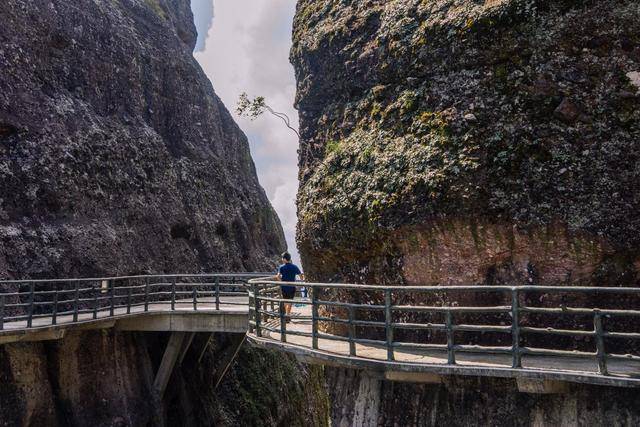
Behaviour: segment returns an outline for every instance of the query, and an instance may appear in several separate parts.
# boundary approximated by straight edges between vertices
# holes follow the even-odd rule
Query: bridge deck
[[[128,313],[126,307],[119,307],[114,309],[113,316],[108,308],[102,308],[95,313],[91,312],[78,313],[76,322],[73,314],[65,314],[57,315],[55,326],[51,315],[33,318],[31,328],[27,328],[27,321],[16,321],[4,323],[3,328],[0,332],[0,344],[25,340],[39,340],[42,332],[60,330],[114,328],[123,330],[168,331],[177,331],[246,332],[248,309],[248,296],[228,296],[220,298],[219,308],[217,310],[214,298],[199,298],[196,310],[192,300],[177,300],[173,310],[170,302],[153,302],[149,304],[147,309],[142,305],[131,306]],[[52,334],[53,338],[59,337]]]
[[[482,376],[515,377],[550,379],[606,385],[627,386],[640,386],[640,361],[631,361],[611,360],[608,365],[610,376],[597,375],[598,367],[596,361],[580,358],[524,355],[522,359],[522,369],[511,369],[511,356],[504,354],[483,354],[463,353],[456,355],[456,366],[448,365],[447,351],[432,350],[396,349],[394,353],[394,361],[387,361],[387,348],[382,345],[370,345],[356,344],[356,357],[350,356],[349,342],[318,338],[318,349],[313,349],[311,337],[288,334],[297,332],[312,334],[312,321],[298,319],[294,317],[311,317],[311,306],[293,307],[292,313],[293,319],[287,325],[286,343],[281,342],[281,334],[263,329],[262,338],[252,337],[252,341],[263,346],[288,350],[311,362],[341,366],[369,369],[431,372],[438,374],[456,374]],[[280,328],[278,319],[266,324],[274,328]]]
[[[640,360],[634,340],[640,340],[640,330],[630,331],[615,320],[640,319],[640,288],[611,287],[515,286],[412,287],[314,283],[304,283],[310,293],[310,299],[297,300],[293,321],[287,325],[287,335],[280,336],[280,307],[289,302],[280,298],[280,282],[262,279],[246,280],[259,274],[241,274],[134,276],[110,278],[25,281],[5,281],[5,292],[0,293],[0,345],[13,342],[61,339],[68,330],[113,328],[128,331],[160,331],[175,332],[176,340],[188,333],[211,332],[249,333],[248,339],[255,344],[288,352],[305,361],[367,370],[393,380],[422,381],[438,380],[443,375],[460,375],[506,377],[547,382],[553,380],[640,388]],[[521,333],[548,336],[590,337],[595,353],[522,347]],[[510,347],[473,346],[456,343],[456,331],[479,333],[489,332],[507,334],[513,339]],[[447,335],[447,344],[409,343],[394,340],[395,328],[439,331]],[[584,316],[577,324],[565,323],[566,327],[534,327],[520,320],[520,315],[533,313],[546,318]],[[503,302],[495,306],[458,306],[459,292],[469,292],[475,297],[479,293],[501,294]],[[466,323],[458,317],[466,312],[480,316],[511,316],[506,324]],[[573,302],[572,306],[548,304],[530,306],[527,301],[541,301],[529,296],[549,293]],[[385,331],[385,340],[371,340],[356,336],[359,328],[376,328]],[[318,330],[325,324],[348,326],[350,337],[326,334]],[[608,340],[620,340],[633,354],[609,353]],[[425,314],[441,316],[438,324],[421,320]],[[625,301],[625,307],[606,305],[614,297]],[[407,322],[404,313],[416,313],[414,323]],[[574,305],[588,300],[601,307]],[[43,310],[58,312],[55,318],[49,314],[38,314]],[[425,302],[434,300],[434,294],[439,302],[434,306]],[[175,361],[175,350],[167,361]],[[376,315],[362,317],[362,312]],[[572,294],[578,294],[578,298],[568,298]]]

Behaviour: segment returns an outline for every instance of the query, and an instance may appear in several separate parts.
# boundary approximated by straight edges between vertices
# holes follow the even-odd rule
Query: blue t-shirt
[[[287,263],[280,266],[278,270],[279,274],[281,275],[282,281],[287,282],[296,282],[296,275],[303,274],[300,270],[295,264],[291,263]],[[283,290],[290,290],[291,288],[295,289],[295,286],[282,286]]]
[[[296,276],[302,274],[300,270],[295,264],[291,263],[287,263],[280,266],[278,271],[282,278],[282,281],[289,282],[296,282]]]

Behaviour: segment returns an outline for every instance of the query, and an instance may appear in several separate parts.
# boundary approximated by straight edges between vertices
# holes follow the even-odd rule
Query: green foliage
[[[254,99],[250,99],[247,93],[243,92],[240,96],[236,109],[237,115],[248,117],[253,121],[266,112],[267,112],[283,121],[286,127],[291,130],[299,137],[298,131],[291,124],[290,119],[286,114],[276,111],[267,104],[265,98],[261,96],[255,97]]]
[[[254,120],[264,113],[267,109],[265,98],[261,96],[259,96],[251,100],[247,94],[248,93],[243,92],[240,96],[237,106],[236,111],[238,115],[248,117],[252,120]]]
[[[331,140],[326,143],[325,148],[325,157],[330,154],[335,153],[337,153],[340,148],[340,142],[336,140]]]
[[[165,11],[160,3],[160,0],[145,0],[145,2],[157,15],[163,19],[166,19],[167,17],[166,11]]]
[[[405,115],[412,112],[416,109],[418,105],[417,96],[415,92],[411,91],[404,91],[401,97],[401,104],[400,111],[401,115]]]
[[[370,115],[371,119],[376,119],[381,114],[382,108],[381,104],[377,102],[374,102],[373,106],[372,104]]]

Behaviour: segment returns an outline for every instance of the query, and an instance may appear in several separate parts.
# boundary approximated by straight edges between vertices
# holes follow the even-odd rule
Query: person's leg
[[[295,296],[295,289],[292,291],[288,289],[287,288],[287,292],[283,292],[283,298],[287,300],[292,300]],[[284,310],[286,315],[289,316],[291,313],[292,308],[292,304],[288,302],[284,304]]]

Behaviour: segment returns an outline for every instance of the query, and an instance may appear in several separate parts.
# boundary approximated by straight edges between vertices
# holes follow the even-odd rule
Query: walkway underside
[[[511,369],[512,360],[510,355],[502,354],[480,354],[466,353],[456,355],[456,365],[448,365],[448,355],[446,350],[421,350],[397,348],[394,352],[394,361],[387,361],[387,348],[382,345],[364,345],[359,343],[355,344],[356,356],[350,356],[350,342],[318,337],[318,349],[312,349],[312,321],[295,318],[311,316],[310,307],[293,307],[292,320],[286,326],[286,342],[282,342],[281,334],[272,329],[280,329],[278,320],[267,323],[262,331],[262,338],[249,333],[248,339],[254,344],[262,347],[283,350],[296,355],[300,360],[310,363],[367,370],[380,373],[387,379],[391,380],[432,383],[441,381],[441,375],[457,375],[503,377],[521,379],[535,379],[630,387],[640,387],[640,363],[636,361],[627,361],[613,360],[609,362],[609,375],[605,376],[597,374],[598,365],[594,361],[582,358],[533,356],[523,355],[521,369]],[[309,336],[295,335],[299,333]]]

